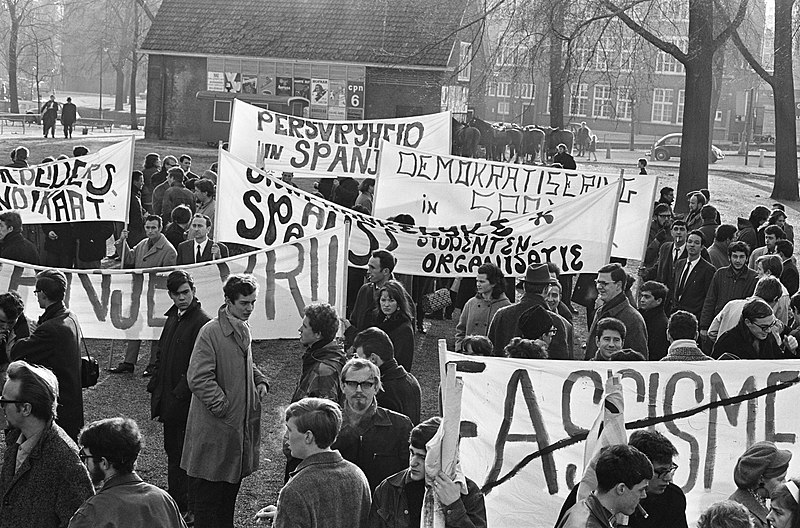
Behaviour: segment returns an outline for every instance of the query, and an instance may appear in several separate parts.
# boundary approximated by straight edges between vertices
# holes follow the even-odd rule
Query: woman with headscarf
[[[729,498],[734,501],[740,503],[748,509],[753,519],[754,528],[768,528],[767,516],[769,511],[766,505],[766,499],[784,482],[792,455],[791,451],[778,449],[773,442],[763,441],[754,444],[740,456],[734,469],[734,479],[737,489]]]

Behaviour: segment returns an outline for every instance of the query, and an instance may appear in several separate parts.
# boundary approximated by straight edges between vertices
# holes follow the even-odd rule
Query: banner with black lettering
[[[20,213],[23,224],[59,223],[91,221],[110,221],[127,222],[130,193],[134,139],[130,137],[119,142],[79,158],[70,158],[23,168],[0,167],[0,212],[14,210]]]
[[[296,177],[322,178],[348,176],[358,178],[375,177],[377,172],[380,142],[384,140],[397,145],[445,154],[451,151],[451,112],[400,118],[374,120],[338,121],[320,120],[291,116],[268,110],[234,99],[230,128],[229,150],[232,154],[249,163],[272,170],[293,172]]]
[[[344,290],[346,238],[344,225],[284,244],[278,244],[269,249],[207,263],[180,266],[194,278],[197,297],[206,312],[213,317],[224,301],[222,286],[231,273],[249,273],[258,279],[259,291],[255,310],[249,320],[253,339],[296,339],[305,305],[315,301],[326,302],[337,308],[338,313],[344,314],[345,294]],[[166,288],[166,280],[172,268],[136,270],[65,270],[69,283],[65,303],[77,315],[85,338],[158,340],[166,320],[164,313],[173,305]],[[0,259],[0,291],[17,290],[25,302],[27,318],[36,321],[40,314],[35,292],[35,274],[42,268]]]
[[[707,506],[734,493],[733,470],[739,456],[755,441],[768,440],[795,453],[788,475],[798,475],[800,417],[795,408],[800,395],[800,360],[760,361],[652,362],[584,362],[545,360],[523,360],[469,356],[446,351],[447,361],[456,361],[463,384],[460,458],[465,474],[484,489],[489,526],[552,528],[566,496],[583,475],[584,440],[600,409],[606,379],[613,375],[621,376],[624,399],[624,417],[628,434],[640,428],[654,428],[665,435],[678,450],[673,482],[687,494],[687,520],[691,526]]]
[[[388,249],[397,259],[396,273],[445,277],[473,277],[485,261],[495,262],[507,276],[522,276],[530,264],[547,261],[556,263],[564,273],[594,272],[608,261],[611,235],[616,217],[619,186],[610,185],[596,189],[570,201],[513,218],[441,227],[409,226],[382,220],[341,207],[284,183],[222,151],[220,154],[217,217],[229,220],[217,223],[217,240],[264,248],[305,236],[324,228],[339,225],[348,217],[353,223],[349,243],[349,263],[354,266],[366,266],[372,252],[377,249]]]
[[[528,214],[571,200],[609,184],[617,185],[619,174],[606,174],[580,170],[572,171],[540,166],[511,164],[440,154],[402,147],[386,142],[382,147],[374,203],[373,215],[384,218],[403,213],[411,214],[418,225],[437,226],[471,222],[482,222]],[[655,176],[624,174],[612,255],[621,258],[641,259],[648,235],[651,214],[657,183]]]

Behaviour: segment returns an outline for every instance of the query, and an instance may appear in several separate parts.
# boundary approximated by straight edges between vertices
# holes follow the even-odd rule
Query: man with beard
[[[646,252],[643,267],[650,268],[656,265],[659,254],[659,250],[662,244],[671,240],[670,224],[671,224],[672,215],[670,208],[667,204],[660,203],[655,206],[653,213],[653,217],[650,225]]]
[[[341,380],[344,394],[343,403],[343,423],[339,434],[332,448],[339,450],[345,459],[357,465],[367,477],[371,492],[386,478],[408,467],[408,439],[413,426],[408,417],[378,406],[376,396],[382,388],[380,370],[376,365],[364,359],[355,358],[348,361],[342,369]]]
[[[699,228],[703,225],[703,220],[701,214],[701,210],[707,201],[704,195],[699,192],[693,192],[688,195],[688,202],[689,210],[685,220],[688,232]]]
[[[708,334],[708,329],[714,318],[725,306],[730,301],[736,299],[744,299],[752,295],[755,289],[758,278],[757,273],[746,265],[749,249],[744,241],[732,242],[728,247],[728,258],[730,262],[729,266],[717,270],[714,275],[710,286],[708,290],[699,322],[701,337],[706,338]]]
[[[79,455],[86,467],[94,484],[98,489],[97,494],[87,500],[70,519],[69,528],[76,528],[136,526],[153,526],[177,528],[187,527],[176,504],[168,494],[159,488],[143,481],[134,470],[135,463],[142,446],[142,437],[136,422],[129,418],[118,417],[96,421],[85,427],[80,436],[81,451]]]

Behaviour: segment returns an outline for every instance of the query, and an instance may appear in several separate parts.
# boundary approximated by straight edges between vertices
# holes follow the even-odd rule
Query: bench
[[[79,127],[83,127],[84,131],[93,130],[98,127],[104,131],[112,132],[114,121],[108,119],[90,118],[80,118],[76,121],[75,126]]]

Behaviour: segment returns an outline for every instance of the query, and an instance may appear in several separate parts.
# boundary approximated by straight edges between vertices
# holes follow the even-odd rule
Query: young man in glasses
[[[186,525],[174,500],[163,490],[142,480],[134,470],[135,464],[142,446],[142,437],[136,422],[128,418],[117,417],[95,421],[84,428],[80,436],[81,451],[79,455],[88,470],[93,483],[98,489],[97,494],[87,500],[70,519],[69,528],[136,525],[141,526],[156,526],[174,528],[184,528]]]
[[[0,519],[3,525],[51,528],[66,526],[70,518],[83,502],[94,494],[89,476],[78,455],[78,448],[62,428],[54,422],[58,390],[58,382],[54,373],[48,369],[21,361],[13,361],[7,369],[8,379],[3,386],[0,404],[9,426],[5,436],[6,444],[0,476]]]
[[[381,389],[381,376],[378,366],[365,359],[355,358],[348,361],[342,369],[341,380],[343,391],[343,424],[333,448],[339,450],[344,458],[357,465],[366,474],[371,491],[386,478],[408,467],[408,439],[413,426],[410,419],[406,416],[378,406],[376,396]]]

